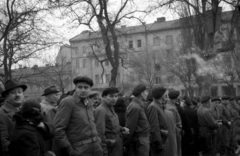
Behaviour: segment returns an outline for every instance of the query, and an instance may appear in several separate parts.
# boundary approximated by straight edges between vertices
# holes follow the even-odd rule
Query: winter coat
[[[48,151],[45,151],[44,142],[44,140],[48,140],[53,138],[54,134],[54,128],[53,126],[49,124],[45,124],[47,130],[45,131],[39,128],[38,128],[34,125],[29,124],[29,123],[24,122],[20,124],[16,124],[12,132],[11,138],[11,142],[9,146],[9,152],[10,156],[44,156],[44,154]]]

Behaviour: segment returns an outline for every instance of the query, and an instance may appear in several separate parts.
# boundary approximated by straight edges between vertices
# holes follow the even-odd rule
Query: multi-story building
[[[71,69],[71,65],[72,64],[68,63],[64,65],[60,65],[52,66],[47,64],[46,66],[39,67],[36,65],[30,68],[29,67],[25,67],[17,69],[12,70],[12,77],[19,80],[28,86],[27,90],[25,92],[26,97],[38,97],[40,98],[43,93],[44,89],[52,85],[56,85],[62,93],[66,93],[68,91],[72,90],[71,86],[72,82],[72,78],[71,76],[72,72]]]
[[[63,64],[67,64],[65,63],[71,62],[71,49],[70,45],[66,44],[62,45],[64,46],[61,46],[58,52],[56,59],[56,63],[60,65]]]
[[[143,23],[142,25],[128,27],[124,25],[117,29],[118,37],[118,41],[120,48],[120,54],[126,56],[128,62],[131,55],[137,55],[141,56],[141,53],[146,52],[156,52],[161,53],[162,51],[167,52],[173,47],[177,49],[182,41],[182,29],[181,20],[166,21],[164,17],[158,18],[154,23],[148,24]],[[104,60],[107,58],[105,54],[100,32],[83,31],[82,33],[70,39],[70,46],[72,50],[71,53],[72,71],[74,71],[74,75],[84,75],[88,76],[94,80],[94,89],[101,89],[108,86],[111,77],[110,72],[112,68],[108,60],[104,61],[102,65],[99,63],[99,60]],[[117,80],[117,86],[128,93],[137,82],[137,81],[132,82],[131,77],[137,77],[136,73],[130,66],[126,65],[129,68],[125,68],[121,66],[119,68]],[[180,90],[182,94],[186,94],[185,88],[177,77],[170,73],[161,73],[156,75],[154,79],[154,83],[161,84],[166,87],[175,89]],[[217,96],[218,95],[228,94],[225,88],[226,84],[220,82],[217,86],[218,86],[217,91],[213,91],[211,92],[217,92]],[[225,12],[222,17],[224,21],[229,21],[231,18],[231,12]],[[237,94],[240,94],[240,85],[236,80],[235,86]],[[222,23],[223,25],[221,29],[227,29],[226,23]],[[156,61],[155,68],[159,62]],[[102,66],[104,67],[104,74],[103,71]]]

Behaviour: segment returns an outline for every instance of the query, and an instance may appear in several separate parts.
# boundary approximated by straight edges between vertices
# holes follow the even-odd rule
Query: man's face
[[[24,99],[23,89],[20,87],[16,88],[15,88],[9,91],[8,95],[7,93],[6,101],[7,101],[11,104],[16,107],[19,107],[22,103]]]
[[[212,103],[211,101],[211,105],[213,108],[217,107],[218,103],[219,105],[219,101],[213,101]]]
[[[225,106],[226,105],[229,103],[229,100],[222,100],[222,102]]]
[[[58,93],[52,93],[54,94],[50,94],[49,97],[50,102],[56,104],[59,98],[60,98],[60,94]]]
[[[112,94],[109,94],[103,98],[106,104],[111,105],[115,105],[117,100],[118,100],[118,94],[116,93]]]
[[[95,108],[100,105],[101,101],[101,99],[99,95],[97,93],[97,95],[91,98],[90,99],[92,103]]]
[[[89,84],[82,82],[80,82],[76,84],[76,86],[75,91],[79,98],[87,98],[89,93],[90,93],[91,89],[90,85],[87,85]]]
[[[148,90],[146,90],[141,93],[141,94],[143,98],[143,100],[146,100],[148,95]]]

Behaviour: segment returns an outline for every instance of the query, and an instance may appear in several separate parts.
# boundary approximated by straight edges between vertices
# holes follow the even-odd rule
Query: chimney
[[[156,22],[158,23],[167,21],[166,20],[166,18],[165,17],[161,17],[156,19],[158,20]]]

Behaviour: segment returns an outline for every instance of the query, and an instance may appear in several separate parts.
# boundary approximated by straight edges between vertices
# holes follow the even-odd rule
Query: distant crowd
[[[219,97],[211,97],[208,95],[198,98],[180,97],[180,92],[176,90],[172,90],[156,85],[150,90],[143,84],[138,84],[132,91],[130,96],[126,96],[115,87],[107,87],[101,92],[91,90],[94,84],[90,78],[85,76],[78,76],[73,81],[75,86],[74,90],[62,95],[56,86],[50,86],[45,89],[42,94],[42,101],[39,103],[35,98],[24,98],[24,92],[28,86],[20,83],[16,80],[9,80],[4,84],[5,90],[1,93],[0,104],[0,135],[1,139],[0,150],[0,155],[7,156],[218,156],[233,156],[240,155],[240,97],[231,97],[227,96]]]

